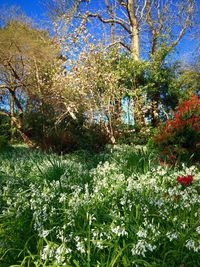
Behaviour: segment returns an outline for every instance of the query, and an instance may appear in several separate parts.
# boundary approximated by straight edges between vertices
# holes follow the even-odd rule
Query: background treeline
[[[200,87],[199,50],[197,44],[194,58],[190,59],[189,63],[174,60],[173,53],[186,32],[195,33],[198,42],[198,3],[194,1],[175,1],[172,5],[171,1],[109,1],[105,0],[104,9],[99,11],[88,1],[66,1],[64,6],[62,1],[47,1],[46,6],[52,21],[51,33],[36,26],[18,9],[9,16],[1,16],[0,41],[0,148],[9,143],[23,141],[31,147],[39,146],[46,150],[51,149],[57,152],[66,152],[81,148],[98,151],[108,144],[122,143],[143,144],[147,142],[169,118],[173,118],[173,112],[178,104],[199,93]]]

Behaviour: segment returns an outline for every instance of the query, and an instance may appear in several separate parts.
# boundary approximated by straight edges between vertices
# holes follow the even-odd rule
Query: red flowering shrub
[[[200,160],[200,100],[196,94],[188,100],[184,102],[180,103],[173,115],[173,118],[168,120],[165,126],[159,129],[158,134],[154,138],[154,143],[159,149],[161,153],[161,158],[166,159],[173,164],[178,158],[185,158],[191,157],[195,160]]]

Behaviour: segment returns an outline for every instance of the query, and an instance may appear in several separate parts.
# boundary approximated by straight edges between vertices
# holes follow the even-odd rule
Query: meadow
[[[25,267],[103,267],[196,267],[200,266],[200,167],[189,163],[176,165],[161,164],[155,154],[143,146],[118,145],[113,148],[109,147],[103,152],[96,154],[92,154],[83,150],[69,154],[59,156],[52,153],[45,153],[38,150],[31,150],[23,146],[15,146],[0,152],[0,266]]]

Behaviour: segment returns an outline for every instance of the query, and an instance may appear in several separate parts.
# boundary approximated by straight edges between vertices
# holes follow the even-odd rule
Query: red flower
[[[188,183],[192,183],[193,179],[193,176],[192,175],[188,175],[187,179],[188,181]]]
[[[183,176],[181,182],[182,184],[187,185],[188,181],[186,176]]]
[[[170,155],[169,158],[171,160],[175,160],[176,159],[176,155]]]
[[[187,175],[189,176],[181,176],[183,177],[178,176],[177,178],[177,182],[181,184],[186,186],[187,185],[191,184],[193,180],[193,176],[191,175]]]
[[[180,183],[182,179],[179,175],[177,178],[178,183],[179,182]]]

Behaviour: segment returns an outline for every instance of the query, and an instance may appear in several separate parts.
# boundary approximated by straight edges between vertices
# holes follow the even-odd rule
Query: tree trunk
[[[114,134],[114,131],[113,131],[111,118],[109,116],[108,121],[109,119],[108,124],[108,126],[105,122],[102,124],[109,139],[111,144],[113,145],[117,142],[116,141]]]
[[[20,102],[19,101],[16,96],[16,94],[15,89],[9,89],[10,95],[10,110],[11,122],[11,126],[14,126],[14,124],[16,128],[22,138],[24,142],[24,143],[28,145],[28,147],[34,147],[35,145],[32,141],[26,134],[23,130],[23,109]],[[18,110],[18,117],[17,119],[14,113],[14,107],[15,103]]]
[[[11,125],[10,130],[10,135],[11,133],[10,141],[12,142],[14,138],[14,124],[13,120],[14,116],[14,98],[13,94],[10,94],[10,114],[11,120],[10,125],[11,123],[10,127]]]
[[[131,53],[133,60],[137,61],[140,60],[140,48],[139,31],[139,27],[137,19],[135,14],[135,10],[134,3],[135,5],[135,0],[128,0],[128,6],[127,4],[129,18],[130,22],[131,38]]]
[[[143,105],[142,92],[138,90],[137,90],[135,94],[135,96],[133,96],[134,118],[134,123],[138,131],[140,131],[140,129],[144,126],[145,122],[142,110],[142,108],[144,104]],[[134,90],[134,89],[135,88],[131,89]]]
[[[24,142],[29,148],[33,148],[37,146],[35,144],[22,130],[18,129],[18,131]]]
[[[114,15],[113,8],[112,4],[109,4],[108,0],[105,0],[105,2],[109,15],[111,20],[114,20]],[[114,44],[115,40],[115,23],[113,22],[111,22],[111,43]]]
[[[113,120],[115,129],[116,128],[119,128],[117,127],[121,122],[121,101],[119,99],[115,99],[114,109]]]
[[[158,106],[160,97],[159,94],[157,94],[152,97],[151,110],[151,123],[153,127],[156,127],[158,125],[159,121],[159,113]]]
[[[140,53],[139,38],[139,33],[138,29],[135,28],[133,31],[133,33],[131,37],[131,53],[133,60],[138,61],[140,60]]]
[[[144,123],[144,119],[141,112],[141,108],[140,103],[139,105],[136,99],[134,99],[134,123],[136,127],[136,128],[138,131],[143,127]]]
[[[11,119],[12,123],[16,126],[17,130],[22,138],[25,144],[29,146],[28,147],[32,148],[36,146],[35,145],[32,141],[26,134],[23,130],[22,126],[22,122],[20,118],[19,121],[17,118],[13,117]]]

